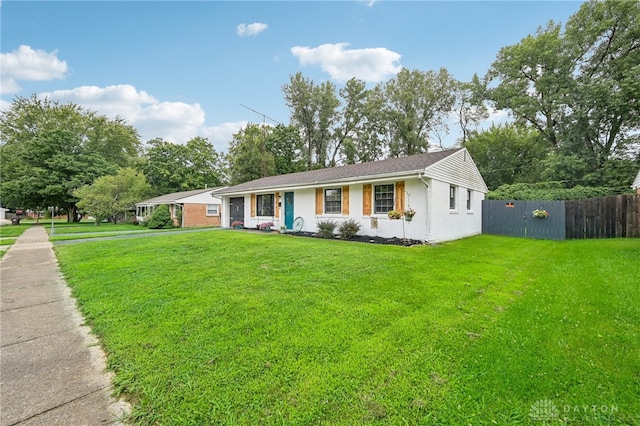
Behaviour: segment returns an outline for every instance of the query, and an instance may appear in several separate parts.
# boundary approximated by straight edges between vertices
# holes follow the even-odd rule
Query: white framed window
[[[472,202],[473,194],[471,189],[467,189],[467,193],[466,206],[467,211],[471,211],[472,209]]]
[[[342,188],[333,188],[331,189],[325,189],[324,194],[324,212],[327,214],[341,214],[342,210]]]
[[[218,216],[219,214],[219,205],[217,204],[207,204],[206,207],[206,216]]]
[[[256,199],[257,201],[257,216],[274,216],[274,204],[275,194],[271,193],[272,194],[265,194],[257,195]]]
[[[449,191],[449,209],[451,210],[455,210],[456,208],[456,196],[457,191],[455,186],[451,185]]]
[[[389,211],[394,210],[394,192],[395,184],[387,184],[385,185],[375,185],[374,190],[374,212],[377,214],[387,214]]]

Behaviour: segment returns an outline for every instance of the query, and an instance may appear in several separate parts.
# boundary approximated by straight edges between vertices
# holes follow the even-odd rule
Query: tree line
[[[69,212],[69,220],[75,220],[92,184],[95,192],[109,193],[105,199],[131,200],[179,191],[239,183],[267,176],[410,155],[441,148],[442,141],[456,125],[461,135],[456,145],[468,148],[490,189],[508,194],[509,185],[538,185],[547,182],[553,187],[598,187],[614,193],[626,191],[640,164],[640,6],[639,2],[606,0],[585,2],[564,26],[551,21],[518,43],[501,49],[485,76],[474,75],[470,82],[457,81],[447,70],[401,70],[394,78],[371,87],[355,77],[339,88],[329,80],[318,84],[297,72],[281,89],[290,113],[290,124],[271,125],[251,123],[232,136],[227,153],[217,152],[206,138],[196,137],[181,145],[155,138],[143,145],[136,130],[121,118],[111,120],[74,104],[61,104],[37,97],[17,98],[0,116],[0,175],[0,197],[4,206],[37,209],[55,206]],[[509,113],[511,122],[481,130],[480,126],[490,113],[503,110]],[[137,188],[134,194],[123,194],[121,188]]]

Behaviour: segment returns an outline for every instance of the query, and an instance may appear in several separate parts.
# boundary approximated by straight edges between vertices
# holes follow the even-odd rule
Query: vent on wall
[[[378,229],[378,218],[373,217],[369,220],[371,220],[371,229]]]

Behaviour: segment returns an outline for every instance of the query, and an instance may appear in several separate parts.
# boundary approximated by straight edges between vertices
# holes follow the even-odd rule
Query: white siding
[[[205,192],[203,193],[194,195],[178,199],[177,202],[181,204],[221,204],[221,198],[212,196],[210,192]]]
[[[457,208],[454,212],[449,209],[449,184],[435,179],[427,179],[428,187],[417,177],[412,179],[403,179],[405,183],[405,209],[410,207],[416,210],[416,214],[411,222],[400,220],[390,220],[386,214],[375,214],[374,210],[370,216],[363,215],[363,184],[349,185],[349,215],[335,214],[327,214],[315,215],[315,188],[294,190],[294,218],[301,216],[304,221],[303,232],[317,233],[317,221],[322,220],[333,220],[339,223],[350,218],[354,219],[363,225],[359,234],[387,238],[397,237],[432,242],[440,242],[464,238],[481,233],[481,204],[485,193],[473,190],[471,211],[466,210],[466,186],[459,186],[457,192]],[[284,201],[280,207],[279,218],[265,217],[251,217],[251,194],[245,194],[245,227],[252,228],[263,222],[273,221],[277,230],[284,221]],[[225,196],[222,226],[228,226],[228,218],[227,214],[229,199]],[[394,181],[382,182],[378,181],[372,185],[396,183]],[[372,219],[377,219],[377,228],[372,227]],[[284,191],[279,191],[284,200]]]
[[[439,181],[452,183],[455,185],[468,188],[485,193],[488,191],[485,183],[474,162],[466,149],[463,149],[426,168],[426,175]]]
[[[429,242],[440,242],[458,239],[480,234],[482,229],[482,215],[481,211],[484,194],[483,192],[473,190],[472,197],[472,209],[467,212],[466,205],[466,199],[467,189],[473,189],[463,186],[456,186],[456,209],[452,211],[449,207],[449,195],[450,183],[435,180],[431,180],[430,184],[431,224],[431,231],[428,238]]]
[[[632,185],[632,188],[635,189],[640,189],[640,171],[638,171],[638,173]]]

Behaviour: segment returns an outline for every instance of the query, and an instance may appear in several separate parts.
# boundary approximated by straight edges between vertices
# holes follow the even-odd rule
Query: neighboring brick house
[[[168,205],[176,226],[185,227],[208,226],[220,226],[221,222],[221,198],[215,195],[216,192],[227,187],[216,187],[168,194],[146,200],[136,204],[136,216],[139,221],[144,220],[150,216],[155,208],[160,205]]]
[[[482,203],[487,187],[473,160],[465,148],[370,162],[262,178],[224,189],[217,193],[223,201],[222,226],[227,228],[237,221],[242,221],[246,227],[254,227],[264,222],[273,222],[276,228],[283,226],[287,229],[316,232],[318,220],[330,220],[340,222],[351,219],[358,221],[362,226],[359,234],[386,238],[402,237],[431,242],[447,241],[480,234],[482,227]],[[395,220],[390,217],[388,211],[416,211],[410,220]]]

